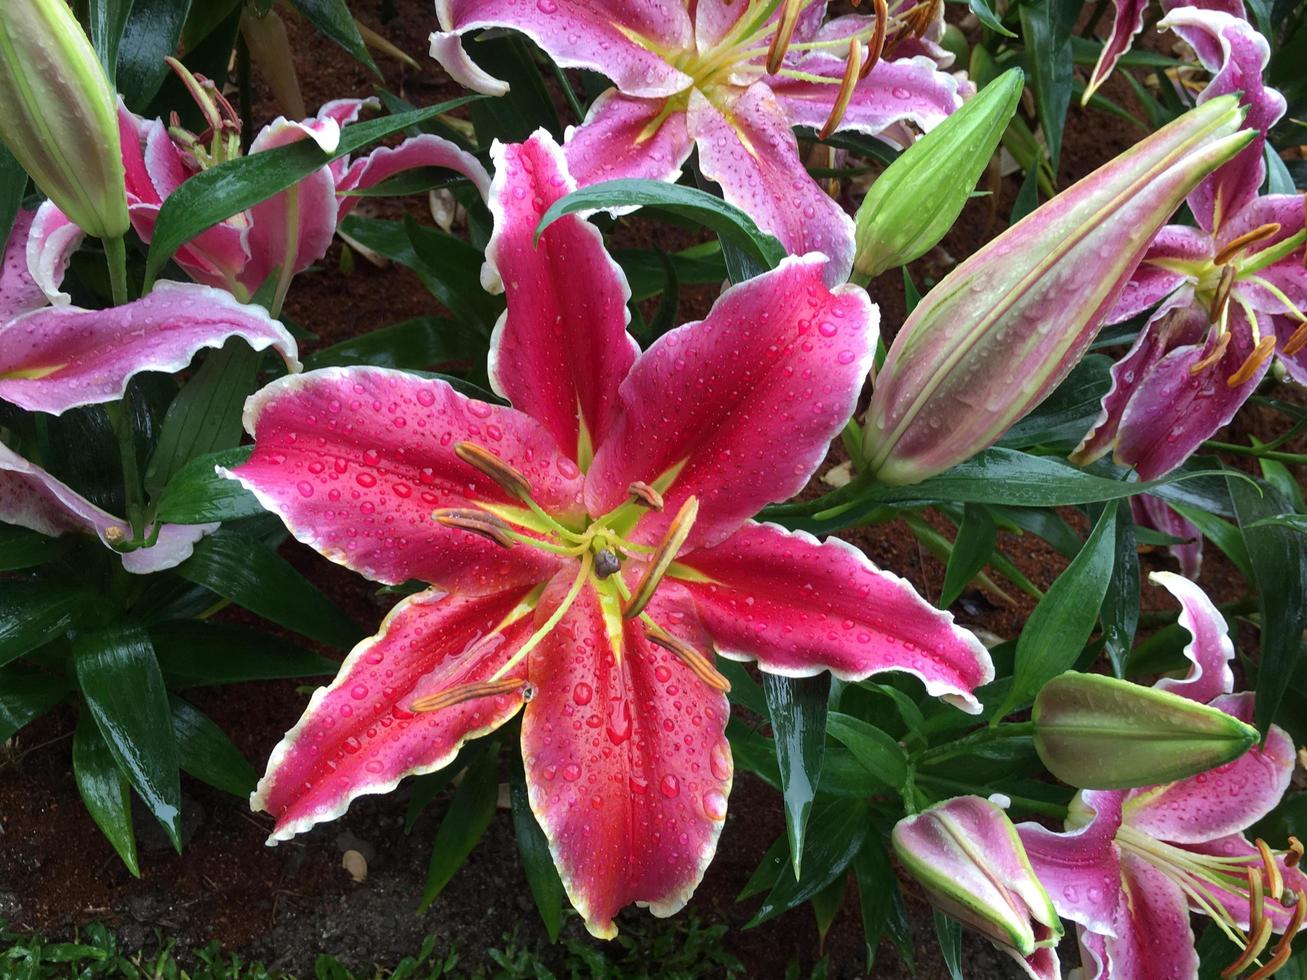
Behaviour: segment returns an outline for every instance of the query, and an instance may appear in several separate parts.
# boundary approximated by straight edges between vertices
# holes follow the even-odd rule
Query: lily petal
[[[1303,230],[1307,211],[1302,194],[1278,194],[1258,197],[1224,222],[1216,237],[1216,248],[1223,248],[1240,236],[1270,224],[1279,225],[1279,230],[1246,249],[1250,253],[1257,253],[1271,248]],[[1307,251],[1301,246],[1255,274],[1258,278],[1268,282],[1295,303],[1299,310],[1307,311]],[[1232,293],[1258,311],[1276,314],[1292,313],[1281,298],[1255,280],[1244,279],[1235,281]],[[1295,316],[1293,320],[1295,326],[1299,322]]]
[[[1060,916],[1078,923],[1095,933],[1113,935],[1116,929],[1116,910],[1121,901],[1121,857],[1114,838],[1121,823],[1124,793],[1120,791],[1082,791],[1073,803],[1082,822],[1079,826],[1064,833],[1054,832],[1038,824],[1029,822],[1018,824],[1017,830],[1036,875],[1044,885]]]
[[[548,434],[530,418],[514,410],[466,398],[443,381],[422,379],[404,372],[373,368],[329,368],[277,380],[252,396],[245,405],[244,427],[256,440],[252,458],[229,474],[256,495],[265,508],[281,516],[294,536],[332,560],[390,585],[416,578],[462,594],[487,594],[546,580],[558,566],[556,558],[524,545],[508,549],[471,533],[437,524],[430,515],[435,508],[475,508],[477,503],[516,504],[498,484],[454,455],[454,445],[469,440],[491,451],[526,475],[540,506],[557,515],[579,511],[580,476],[575,464],[561,455]]]
[[[605,250],[600,230],[579,216],[566,216],[549,227],[536,243],[535,231],[546,209],[575,188],[559,146],[542,129],[523,144],[493,144],[492,153],[496,171],[488,201],[495,222],[482,279],[502,281],[508,303],[493,332],[489,357],[489,375],[493,388],[545,428],[569,457],[585,466],[609,432],[618,408],[618,388],[640,350],[626,330],[630,292],[625,275]]]
[[[720,542],[767,503],[788,499],[804,486],[854,408],[875,348],[879,313],[862,289],[848,285],[829,290],[823,283],[823,255],[786,259],[778,268],[723,291],[706,318],[663,334],[636,362],[619,389],[621,411],[587,476],[586,499],[590,514],[603,514],[625,501],[630,484],[641,480],[661,490],[666,509],[643,517],[635,538],[650,544],[661,539],[673,515],[690,495],[699,497],[698,517],[686,546],[692,548]]]
[[[817,250],[830,258],[825,274],[828,286],[843,283],[848,277],[855,248],[853,220],[808,174],[801,161],[789,118],[766,82],[757,82],[740,94],[714,106],[697,90],[691,91],[687,118],[688,132],[698,146],[702,175],[719,183],[726,200],[748,213],[762,229],[777,237],[791,254],[800,255]]]
[[[692,26],[684,5],[663,0],[626,0],[620,6],[598,0],[522,2],[515,0],[437,0],[436,9],[443,34],[461,35],[481,28],[508,28],[521,32],[537,44],[560,66],[593,70],[608,77],[626,94],[648,97],[669,96],[690,86],[691,79],[668,62],[658,51],[679,51],[693,46]],[[488,94],[503,94],[508,88],[479,69],[469,71],[470,60],[457,44],[442,36],[439,47],[433,34],[432,55],[460,81],[479,81]]]
[[[1215,251],[1212,236],[1198,229],[1185,226],[1169,225],[1161,229],[1150,244],[1143,258],[1104,323],[1109,324],[1119,323],[1154,307],[1174,294],[1187,278],[1185,273],[1176,269],[1184,263],[1197,264],[1209,262]]]
[[[339,818],[357,796],[391,792],[404,777],[435,771],[450,763],[464,742],[490,733],[512,717],[524,703],[520,690],[472,699],[427,713],[412,712],[413,700],[472,682],[487,680],[507,661],[530,633],[531,615],[520,616],[492,636],[518,609],[528,590],[519,588],[476,598],[445,596],[434,589],[405,599],[384,619],[377,634],[354,647],[331,684],[316,691],[303,715],[273,751],[266,771],[250,801],[252,810],[269,812],[277,820],[268,844],[289,839],[319,823]],[[526,680],[524,664],[505,676]]]
[[[682,908],[698,884],[717,846],[732,780],[731,754],[724,733],[729,707],[724,695],[703,683],[673,654],[648,642],[639,623],[628,621],[623,628],[623,650],[616,657],[596,592],[587,584],[558,627],[530,654],[530,678],[537,691],[523,714],[522,741],[531,807],[545,833],[567,894],[594,936],[611,939],[617,932],[612,917],[632,901],[648,905],[655,916],[669,916]],[[683,594],[660,588],[645,611],[688,641],[695,631],[693,608]],[[546,591],[537,616],[553,611],[570,582],[572,571],[562,571]]]
[[[629,178],[676,181],[693,147],[686,128],[686,112],[671,110],[667,99],[646,99],[627,96],[615,88],[606,90],[591,105],[582,125],[567,127],[564,145],[569,169],[579,185],[583,186],[602,181]]]
[[[448,140],[432,134],[423,134],[405,140],[396,147],[381,147],[353,163],[336,178],[336,193],[338,197],[337,222],[345,217],[360,201],[360,197],[350,196],[348,192],[370,188],[405,170],[431,167],[451,170],[469,179],[484,199],[489,191],[490,177],[477,159]]]
[[[29,270],[28,251],[31,231],[38,212],[20,210],[15,219],[0,260],[0,325],[19,315],[44,306],[48,303],[47,296]],[[58,258],[59,271],[54,279],[61,282],[68,257],[67,251]],[[51,203],[49,209],[63,216]],[[44,260],[38,259],[38,265]]]
[[[240,337],[256,351],[275,348],[292,371],[300,370],[295,339],[260,307],[240,304],[227,292],[198,284],[159,282],[151,293],[126,305],[100,310],[88,310],[67,306],[39,309],[0,326],[0,398],[28,410],[58,415],[74,407],[121,399],[132,376],[145,371],[173,372],[185,368],[200,349],[221,347],[229,338]]]
[[[111,542],[129,539],[132,533],[127,523],[109,514],[42,469],[0,443],[0,522],[18,525],[52,537],[71,532],[95,534],[107,547],[112,547]],[[153,546],[119,554],[126,571],[136,574],[146,574],[172,568],[189,558],[197,541],[218,528],[218,524],[199,525],[163,525]]]
[[[1166,785],[1132,790],[1125,801],[1125,823],[1157,838],[1180,844],[1195,844],[1244,830],[1275,809],[1288,788],[1295,763],[1294,747],[1287,733],[1273,725],[1264,742],[1230,763],[1213,770]],[[1212,705],[1241,720],[1252,722],[1253,697],[1252,693],[1219,696]]]
[[[694,599],[699,615],[722,656],[756,661],[765,671],[790,676],[808,676],[827,669],[843,680],[861,680],[882,671],[902,670],[920,678],[931,696],[939,696],[972,714],[982,709],[973,692],[994,678],[989,652],[972,633],[955,625],[951,614],[929,605],[906,580],[875,567],[859,550],[834,537],[821,544],[809,534],[750,522],[721,544],[687,554],[681,563],[688,572],[681,583]]]
[[[1241,832],[1187,846],[1188,850],[1207,855],[1250,859],[1253,867],[1261,864],[1261,853]],[[1224,890],[1214,883],[1207,883],[1207,890],[1226,910],[1236,925],[1245,930],[1249,927],[1249,902],[1246,894],[1236,894]],[[1288,925],[1293,911],[1268,895],[1262,912],[1272,921],[1274,932],[1283,933]],[[1307,875],[1303,874],[1301,867],[1288,868],[1281,857],[1276,857],[1276,863],[1288,891],[1307,890]]]
[[[1125,853],[1121,860],[1123,899],[1120,904],[1115,936],[1106,940],[1107,976],[1114,980],[1191,980],[1196,977],[1199,964],[1186,899],[1178,885],[1147,862],[1133,854]]]
[[[1199,529],[1163,500],[1150,494],[1138,494],[1130,498],[1133,521],[1138,525],[1183,539],[1182,543],[1167,546],[1167,551],[1179,564],[1181,574],[1190,579],[1195,579],[1200,574],[1203,548],[1203,537]]]
[[[1192,637],[1183,652],[1192,665],[1184,679],[1162,678],[1154,685],[1157,689],[1180,695],[1205,704],[1233,690],[1234,679],[1230,664],[1234,656],[1234,648],[1228,632],[1228,624],[1202,589],[1193,582],[1171,572],[1151,572],[1148,580],[1167,589],[1182,605],[1178,622]]]
[[[1148,6],[1148,0],[1113,0],[1114,12],[1113,24],[1085,88],[1081,102],[1086,105],[1094,93],[1108,78],[1120,58],[1130,50],[1136,37],[1143,29],[1145,12]]]

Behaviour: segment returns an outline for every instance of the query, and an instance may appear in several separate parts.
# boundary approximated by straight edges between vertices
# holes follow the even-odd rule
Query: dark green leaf
[[[177,747],[172,728],[167,692],[148,635],[139,628],[121,626],[78,633],[73,639],[73,659],[78,684],[89,710],[114,759],[168,835],[176,849],[180,852],[180,790]]]
[[[467,771],[456,791],[434,839],[427,879],[419,910],[423,913],[438,896],[484,834],[494,816],[498,795],[497,746],[480,756]]]
[[[0,141],[0,243],[7,243],[15,219],[21,206],[25,192],[28,178],[26,173],[4,144]]]
[[[981,505],[970,504],[965,507],[964,516],[950,554],[938,605],[947,610],[988,562],[993,552],[996,538],[996,527],[988,510]]]
[[[1074,66],[1071,45],[1072,29],[1079,6],[1060,0],[1027,0],[1020,4],[1019,11],[1037,112],[1054,173],[1058,170],[1063,128],[1071,97]]]
[[[666,275],[663,259],[670,261],[682,286],[720,283],[727,275],[719,243],[713,241],[678,252],[667,254],[655,249],[612,249],[612,255],[622,267],[628,279],[634,302],[639,302],[657,294],[665,288]]]
[[[1252,579],[1252,573],[1250,561],[1242,533],[1237,525],[1223,519],[1204,508],[1176,502],[1170,502],[1171,508],[1195,526],[1202,535],[1212,541],[1240,571],[1247,578]]]
[[[827,718],[827,730],[832,737],[846,746],[852,754],[883,787],[896,791],[903,789],[908,778],[908,762],[903,749],[895,739],[880,729],[858,718],[832,711]]]
[[[1105,593],[1102,608],[1102,621],[1105,650],[1112,665],[1115,676],[1123,677],[1128,656],[1133,645],[1140,612],[1140,568],[1134,526],[1130,520],[1120,519],[1115,522],[1115,557],[1108,587]]]
[[[1084,357],[1061,384],[1032,412],[1009,429],[1000,441],[1000,446],[1022,449],[1038,445],[1077,443],[1091,427],[1100,410],[1102,398],[1111,385],[1110,372],[1113,360],[1102,355],[1093,354]]]
[[[784,247],[773,237],[763,232],[746,213],[712,194],[690,187],[651,180],[623,179],[593,184],[579,189],[554,203],[543,216],[537,229],[537,237],[554,221],[567,214],[623,206],[655,206],[701,223],[737,247],[765,270],[774,268],[785,255]]]
[[[72,754],[73,773],[81,797],[88,812],[133,875],[139,877],[137,847],[132,822],[129,784],[110,752],[93,719],[88,712],[83,712],[79,718],[73,741]]]
[[[507,143],[524,141],[537,129],[543,127],[559,139],[563,131],[538,66],[534,46],[518,36],[483,37],[464,42],[474,61],[488,74],[507,83],[510,89],[506,95],[473,103],[471,113],[478,139],[482,145],[489,145],[493,136]]]
[[[70,688],[70,684],[65,678],[11,668],[0,670],[0,745],[9,740],[22,728],[60,702]]]
[[[942,956],[951,980],[964,980],[961,965],[961,927],[956,921],[937,910],[933,910],[933,919]]]
[[[317,30],[336,43],[380,78],[381,74],[370,54],[359,32],[346,0],[290,0],[293,6],[311,22]]]
[[[1010,217],[1010,224],[1015,224],[1039,207],[1039,167],[1036,163],[1028,168],[1014,202]]]
[[[114,86],[118,60],[118,54],[123,32],[133,5],[132,0],[89,0],[87,6],[88,34],[111,88]]]
[[[368,365],[390,368],[427,370],[452,361],[474,361],[485,356],[485,339],[459,326],[456,321],[445,317],[424,316],[415,318],[372,331],[329,347],[305,358],[305,368],[310,369],[347,365]]]
[[[168,70],[164,58],[176,54],[183,26],[190,10],[192,0],[134,0],[122,37],[117,59],[117,89],[129,109],[142,113],[158,91]]]
[[[912,947],[910,942],[904,946],[899,941],[905,934],[909,935],[897,879],[885,848],[876,834],[869,834],[851,865],[858,887],[861,915],[867,959],[867,973],[871,975],[882,934],[889,934],[903,952],[910,967],[912,963]]]
[[[1307,625],[1307,554],[1302,537],[1295,531],[1281,526],[1258,523],[1291,511],[1288,503],[1270,486],[1251,487],[1242,481],[1231,479],[1230,490],[1250,561],[1253,582],[1258,594],[1259,622],[1261,633],[1259,669],[1257,674],[1255,723],[1263,734],[1269,729],[1288,685],[1300,650],[1302,631]]]
[[[170,695],[172,722],[180,767],[190,775],[214,787],[242,798],[248,798],[256,786],[257,775],[251,765],[217,724],[193,706],[175,695]]]
[[[166,199],[158,215],[146,266],[147,279],[152,281],[176,250],[196,235],[221,221],[285,190],[332,161],[420,122],[475,100],[480,96],[469,96],[445,102],[428,108],[345,126],[335,152],[326,153],[310,139],[232,160],[198,173],[186,181]]]
[[[176,524],[199,524],[232,521],[265,513],[255,496],[238,482],[217,472],[218,466],[228,470],[248,460],[253,447],[243,446],[199,456],[182,466],[171,478],[161,494],[156,516],[158,520]]]
[[[0,523],[0,572],[20,570],[40,565],[64,554],[78,539],[73,535],[51,537],[23,527]]]
[[[331,676],[335,673],[340,664],[261,631],[241,626],[197,620],[181,620],[156,624],[149,629],[160,667],[172,686],[183,688],[240,683],[247,681]]]
[[[1115,529],[1117,505],[1115,500],[1106,506],[1080,553],[1050,587],[1023,627],[1017,646],[1013,687],[994,717],[1000,717],[1017,707],[1029,703],[1045,682],[1073,666],[1087,642],[1095,624],[1112,574],[1116,549]]]
[[[25,581],[21,582],[4,582],[0,592],[0,667],[66,633],[77,621],[79,615],[96,598],[86,587],[46,581]]]
[[[824,759],[827,707],[830,688],[830,675],[824,672],[810,678],[793,678],[762,672],[762,686],[766,697],[782,788],[786,824],[795,877],[800,875],[806,826],[820,779]]]
[[[346,650],[362,637],[359,627],[286,561],[264,543],[236,532],[223,529],[197,543],[192,557],[175,569],[175,573],[196,584],[201,585],[255,613],[322,643]]]
[[[983,26],[1000,34],[1007,37],[1017,37],[1014,33],[1007,29],[993,10],[988,0],[969,0],[969,8],[977,17]]]
[[[562,911],[565,894],[549,848],[548,842],[530,807],[527,787],[523,776],[520,755],[514,753],[513,776],[510,793],[513,822],[518,849],[527,881],[551,942],[557,942],[562,920]]]

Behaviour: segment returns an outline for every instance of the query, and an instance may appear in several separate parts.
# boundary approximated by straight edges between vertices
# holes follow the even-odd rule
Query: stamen
[[[1291,868],[1297,868],[1302,860],[1304,853],[1304,846],[1300,840],[1293,835],[1288,838],[1288,852],[1284,858],[1285,866]]]
[[[510,525],[485,511],[461,509],[442,509],[432,512],[432,518],[441,525],[470,532],[484,537],[505,548],[513,548]]]
[[[1280,940],[1274,948],[1271,958],[1261,967],[1247,978],[1247,980],[1268,980],[1273,974],[1286,965],[1292,954],[1292,941],[1307,920],[1307,895],[1301,889],[1291,894],[1295,900],[1292,905],[1294,912]]]
[[[793,35],[799,14],[804,4],[801,0],[784,0],[784,5],[777,28],[768,50],[766,65],[768,74],[776,74],[780,69]]]
[[[1265,896],[1263,881],[1261,873],[1258,869],[1250,867],[1246,869],[1249,888],[1249,918],[1250,924],[1249,931],[1250,935],[1255,935],[1260,929],[1264,918]]]
[[[1267,336],[1261,339],[1257,346],[1236,372],[1227,379],[1227,385],[1233,389],[1249,381],[1272,355],[1276,345],[1276,338]]]
[[[1250,966],[1267,946],[1272,935],[1272,921],[1268,918],[1262,918],[1255,929],[1250,930],[1248,942],[1238,958],[1221,972],[1220,976],[1226,980],[1234,977]]]
[[[417,713],[441,710],[474,699],[511,693],[525,687],[527,683],[525,679],[505,678],[504,679],[475,682],[456,686],[416,700],[410,706],[410,710]]]
[[[698,500],[693,494],[683,504],[669,525],[664,537],[650,558],[638,583],[622,612],[624,618],[629,619],[639,615],[647,605],[668,568],[685,542],[697,516]]]
[[[1230,342],[1232,334],[1227,331],[1221,334],[1214,349],[1205,357],[1191,365],[1189,370],[1192,375],[1196,375],[1219,361],[1223,356]]]
[[[593,567],[593,561],[590,553],[586,552],[582,555],[577,574],[568,592],[555,610],[549,617],[523,644],[504,665],[500,667],[490,679],[492,681],[499,680],[519,663],[556,627],[578,596],[582,587],[588,579]]]
[[[644,505],[655,511],[662,511],[664,507],[664,501],[660,492],[649,484],[642,481],[638,481],[631,484],[628,488],[628,493],[634,502]]]
[[[869,74],[882,55],[884,48],[889,16],[886,0],[874,0],[874,14],[876,21],[874,33],[869,44],[868,54],[859,74],[859,79],[865,79]]]
[[[1282,354],[1288,356],[1292,356],[1298,353],[1307,343],[1307,320],[1304,320],[1295,330],[1285,343],[1282,349]]]
[[[729,682],[702,653],[655,625],[645,630],[647,639],[654,644],[673,653],[706,685],[724,694],[730,692],[731,686]]]
[[[856,38],[850,38],[849,49],[846,70],[828,116],[819,133],[819,139],[825,140],[836,130],[846,111],[853,95],[855,87],[861,76],[860,72],[862,61],[861,45]]]
[[[1222,322],[1226,313],[1233,285],[1236,278],[1236,270],[1231,266],[1224,266],[1214,294],[1209,314],[1211,321],[1218,324]]]
[[[509,494],[522,499],[531,497],[531,486],[525,475],[484,448],[474,443],[463,441],[455,444],[454,451],[457,457],[494,481]]]
[[[1222,266],[1248,246],[1265,240],[1277,234],[1281,229],[1281,224],[1271,222],[1251,230],[1235,238],[1219,251],[1212,260],[1215,265]]]

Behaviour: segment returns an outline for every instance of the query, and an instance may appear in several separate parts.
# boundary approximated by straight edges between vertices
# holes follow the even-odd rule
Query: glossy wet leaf
[[[498,794],[498,752],[496,746],[480,755],[467,771],[455,792],[434,839],[426,883],[418,912],[424,912],[438,896],[484,834],[494,815]]]
[[[800,874],[806,827],[820,780],[824,760],[827,707],[831,677],[826,672],[810,678],[789,678],[763,671],[762,686],[766,698],[779,772],[788,837],[795,876]]]
[[[0,589],[0,667],[66,633],[94,601],[94,594],[86,587],[49,581],[4,582]]]
[[[28,180],[26,173],[4,144],[0,142],[0,242],[7,243],[14,221],[21,206]]]
[[[190,775],[214,787],[242,798],[248,798],[255,788],[257,774],[252,766],[215,722],[192,705],[175,695],[170,695],[172,726],[176,742],[180,767]]]
[[[317,30],[336,43],[380,79],[381,74],[371,56],[354,20],[346,0],[290,0],[291,4],[311,22]]]
[[[938,606],[946,609],[951,606],[987,563],[994,551],[997,529],[987,509],[981,505],[972,504],[965,507],[964,514],[948,561]]]
[[[73,640],[73,661],[78,687],[112,757],[169,836],[175,848],[180,852],[180,789],[177,747],[173,732],[167,692],[147,633],[138,627],[121,626],[77,633]]]
[[[87,811],[133,875],[140,876],[135,835],[132,824],[130,788],[127,780],[117,765],[89,712],[82,712],[79,717],[72,744],[72,763],[75,782]]]
[[[1115,544],[1115,555],[1108,586],[1104,594],[1101,615],[1104,645],[1115,676],[1123,677],[1128,656],[1133,645],[1140,613],[1140,568],[1134,524],[1123,515],[1114,524]]]
[[[431,369],[452,361],[474,361],[484,355],[485,341],[448,317],[422,316],[368,332],[331,346],[305,358],[306,369],[363,364],[386,368],[409,369]]]
[[[1055,174],[1059,166],[1063,127],[1072,92],[1073,68],[1071,35],[1079,7],[1061,0],[1026,0],[1019,6],[1022,34],[1037,112]]]
[[[193,0],[132,0],[117,55],[117,88],[128,108],[143,113],[156,94],[168,71],[164,58],[175,53]],[[203,0],[216,5],[214,0]]]
[[[963,980],[963,973],[961,963],[961,927],[956,921],[937,910],[932,910],[933,920],[942,957],[951,980]]]
[[[332,676],[340,666],[337,662],[320,656],[264,631],[232,624],[187,619],[151,625],[149,632],[161,669],[171,685],[186,688],[264,680]]]
[[[59,703],[71,688],[71,683],[64,678],[13,667],[0,670],[0,744],[6,742],[25,726]]]
[[[1006,28],[987,0],[969,0],[969,8],[976,16],[983,26],[1004,36],[1011,38],[1016,37],[1014,33]]]
[[[0,523],[0,571],[13,571],[38,566],[57,557],[67,551],[76,542],[76,537],[71,535],[52,537],[26,528]]]
[[[177,524],[202,524],[232,521],[265,513],[256,497],[237,482],[219,474],[216,467],[230,469],[248,460],[252,447],[244,446],[198,456],[184,465],[172,476],[160,495],[156,516],[159,521]]]
[[[871,973],[882,936],[887,936],[901,952],[911,971],[913,964],[913,945],[897,877],[890,862],[887,850],[877,834],[870,834],[851,865],[858,888],[860,910],[867,961],[867,973]]]
[[[1091,427],[1099,412],[1102,398],[1111,385],[1110,372],[1113,361],[1104,355],[1092,354],[1082,358],[1067,376],[1034,411],[1011,427],[999,442],[1002,447],[1024,449],[1039,445],[1057,444],[1073,447]]]
[[[903,749],[894,738],[882,730],[858,718],[838,712],[830,712],[827,721],[827,729],[830,735],[848,748],[855,759],[873,776],[880,785],[877,790],[888,789],[896,792],[904,788],[908,775],[908,763]]]
[[[511,808],[516,841],[525,876],[537,908],[551,942],[557,942],[562,920],[562,914],[565,897],[564,890],[549,849],[548,841],[530,808],[527,789],[519,756],[515,755],[510,790]]]

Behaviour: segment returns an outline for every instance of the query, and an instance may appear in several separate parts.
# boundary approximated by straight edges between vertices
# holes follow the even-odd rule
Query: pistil
[[[622,611],[623,618],[630,619],[639,615],[651,599],[658,585],[688,537],[698,513],[698,497],[689,496],[669,525],[662,541],[650,557],[632,594]]]

